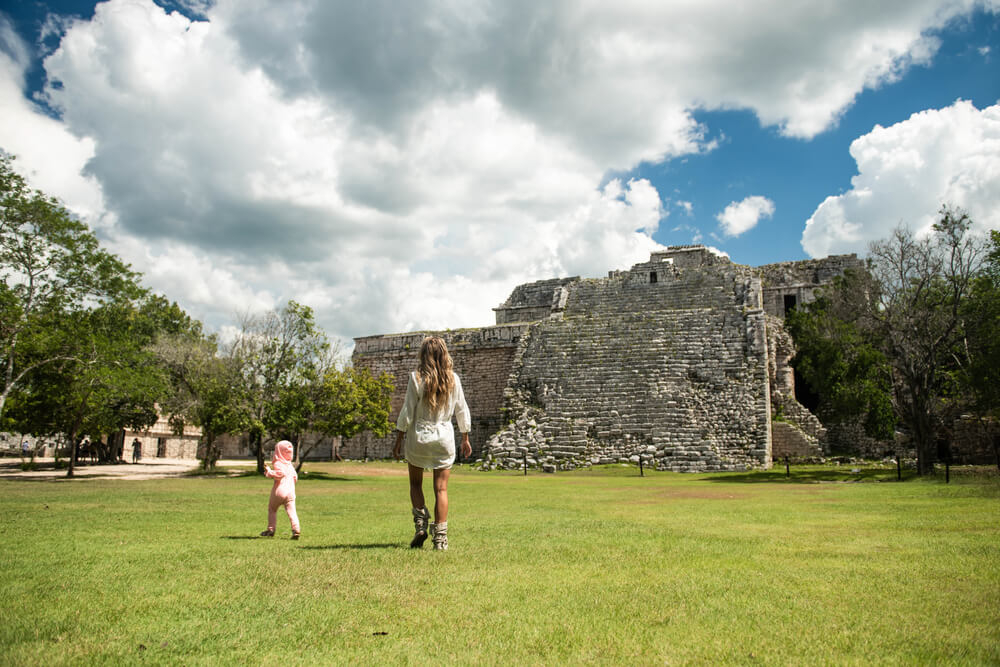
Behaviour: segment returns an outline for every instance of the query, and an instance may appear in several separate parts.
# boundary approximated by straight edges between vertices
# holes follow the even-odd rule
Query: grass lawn
[[[0,664],[346,664],[400,663],[797,664],[1000,663],[1000,483],[995,470],[953,471],[950,485],[940,477],[895,482],[896,469],[804,467],[760,473],[688,475],[614,467],[554,475],[454,470],[450,487],[449,552],[407,549],[412,531],[404,465],[399,463],[308,464],[297,488],[303,538],[291,542],[287,518],[280,513],[277,538],[256,538],[265,525],[269,481],[252,474],[138,481],[95,479],[28,481],[0,480],[0,554]]]

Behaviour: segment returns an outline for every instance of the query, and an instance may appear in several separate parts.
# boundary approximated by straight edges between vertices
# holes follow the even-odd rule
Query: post
[[[639,460],[639,464],[640,476],[642,477],[644,476],[643,467],[643,463],[641,454],[640,453]]]
[[[952,457],[948,456],[945,461],[946,467],[946,484],[950,483],[950,464],[951,458]]]
[[[524,476],[527,476],[527,472],[528,468],[527,463],[527,451],[523,452],[523,464]]]
[[[789,457],[786,453],[785,457],[786,471],[786,478],[791,476],[790,475],[790,462]]]
[[[364,462],[367,462],[368,460],[368,447],[366,444],[364,451]]]
[[[897,455],[897,481],[901,481],[901,456],[898,452]]]

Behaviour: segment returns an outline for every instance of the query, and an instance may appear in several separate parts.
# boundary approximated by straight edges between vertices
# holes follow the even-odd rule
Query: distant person
[[[463,458],[471,455],[469,432],[471,425],[470,415],[459,377],[453,370],[453,363],[444,341],[439,337],[428,337],[423,340],[419,352],[417,371],[410,374],[404,404],[399,414],[393,456],[398,459],[405,453],[409,474],[409,487],[415,533],[410,544],[411,548],[421,548],[428,535],[428,527],[435,550],[448,549],[447,531],[448,507],[447,483],[456,454],[454,432],[451,420],[455,415],[462,437],[461,450]],[[430,515],[426,507],[422,484],[424,469],[432,470],[435,497],[434,522],[429,524]]]
[[[290,521],[292,533],[291,539],[296,540],[300,538],[300,526],[295,507],[297,474],[291,461],[293,453],[292,443],[284,439],[276,444],[271,464],[273,468],[265,465],[265,475],[274,480],[269,499],[267,529],[259,534],[263,537],[271,537],[275,535],[277,511],[283,505]]]
[[[29,456],[31,449],[29,441],[26,438],[22,443],[21,448],[22,456],[25,457]]]
[[[132,444],[132,464],[138,463],[141,458],[141,449],[142,445],[139,439],[135,438]]]

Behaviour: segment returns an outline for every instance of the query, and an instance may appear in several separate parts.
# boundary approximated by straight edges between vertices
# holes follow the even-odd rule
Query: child
[[[300,536],[300,526],[295,507],[295,484],[297,480],[297,474],[291,462],[293,450],[292,443],[284,439],[276,444],[272,461],[273,468],[265,466],[266,477],[275,479],[271,490],[268,509],[268,528],[259,535],[263,537],[272,537],[275,533],[277,509],[283,505],[289,517],[292,531],[292,539],[297,540]]]
[[[447,534],[448,498],[447,488],[450,471],[456,456],[454,430],[450,419],[455,415],[462,435],[461,450],[464,457],[471,455],[469,436],[471,424],[470,414],[459,377],[453,370],[453,363],[444,341],[439,337],[428,337],[422,343],[418,357],[418,370],[410,375],[405,400],[397,421],[397,432],[393,455],[398,459],[404,452],[408,465],[410,495],[415,532],[410,544],[411,548],[420,548],[428,536],[429,528],[435,550],[446,550],[448,546]],[[424,469],[432,470],[435,499],[434,522],[429,524],[430,514],[426,507],[422,485]]]

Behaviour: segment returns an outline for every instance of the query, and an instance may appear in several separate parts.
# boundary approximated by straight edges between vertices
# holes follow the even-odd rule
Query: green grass
[[[576,664],[831,664],[1000,664],[1000,483],[994,470],[953,470],[950,485],[942,477],[895,482],[896,469],[803,467],[745,474],[683,475],[616,466],[556,475],[477,472],[457,467],[451,479],[450,551],[406,549],[411,530],[405,472],[402,463],[310,464],[297,486],[303,540],[290,541],[287,519],[280,514],[276,539],[261,539],[270,482],[250,475],[135,481],[111,480],[1,481],[0,664],[350,664],[395,663]]]

